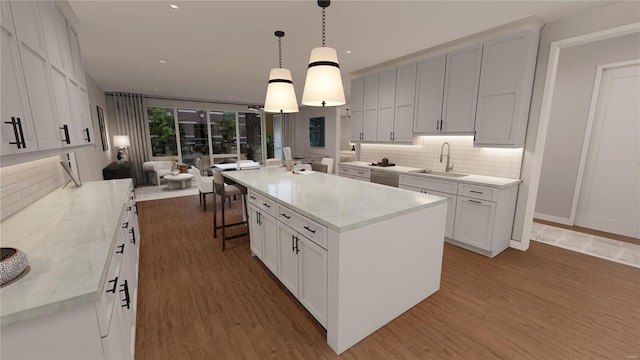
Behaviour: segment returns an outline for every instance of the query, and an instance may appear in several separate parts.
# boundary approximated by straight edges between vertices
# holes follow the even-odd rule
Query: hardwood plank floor
[[[225,253],[221,251],[220,238],[213,240],[211,207],[206,213],[199,206],[197,196],[142,202],[138,204],[141,242],[136,351],[136,359],[477,359],[629,359],[640,354],[640,269],[534,242],[526,253],[510,248],[492,260],[445,243],[441,289],[436,293],[342,354],[338,357],[326,343],[326,332],[256,257],[250,257],[248,236],[229,241]],[[240,201],[233,201],[229,221],[237,221],[241,215]]]

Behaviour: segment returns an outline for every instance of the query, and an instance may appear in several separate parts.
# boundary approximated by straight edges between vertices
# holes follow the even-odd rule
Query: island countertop
[[[3,326],[18,321],[25,320],[52,313],[78,305],[98,300],[105,281],[107,269],[111,256],[122,210],[132,186],[131,179],[85,182],[78,188],[72,186],[52,192],[0,223],[3,247],[15,247],[26,252],[31,270],[24,277],[0,290],[0,306],[1,322]]]
[[[228,171],[223,173],[225,177],[291,207],[294,210],[338,232],[343,232],[446,202],[445,198],[437,196],[408,191],[392,187],[354,180],[334,175],[316,172],[305,174],[296,174],[286,171],[282,168],[264,168],[257,170]]]

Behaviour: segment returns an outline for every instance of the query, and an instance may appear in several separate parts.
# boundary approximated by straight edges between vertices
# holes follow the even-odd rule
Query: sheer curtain
[[[111,136],[116,135],[128,135],[130,140],[130,146],[128,149],[128,160],[133,163],[133,174],[135,184],[143,184],[146,179],[142,170],[142,163],[151,159],[151,146],[146,111],[146,101],[143,95],[139,94],[123,93],[107,93],[107,109],[109,116]]]

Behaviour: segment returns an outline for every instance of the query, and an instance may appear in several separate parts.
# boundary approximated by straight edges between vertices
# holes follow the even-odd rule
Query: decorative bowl
[[[2,247],[0,250],[0,285],[3,285],[19,276],[27,268],[28,261],[26,253],[18,249]]]

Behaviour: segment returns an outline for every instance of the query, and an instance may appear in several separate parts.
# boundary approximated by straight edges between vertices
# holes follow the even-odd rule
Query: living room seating
[[[148,161],[143,163],[142,167],[145,174],[146,175],[150,173],[155,173],[155,185],[160,185],[160,181],[162,177],[171,173],[173,162],[171,161]]]
[[[334,159],[332,158],[326,157],[321,160],[321,164],[322,164],[327,166],[327,171],[325,171],[329,174],[333,174],[334,163]]]
[[[282,165],[282,161],[281,159],[273,158],[270,158],[266,159],[264,164],[266,168],[267,167],[281,167]]]

